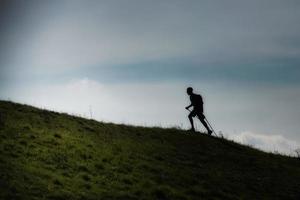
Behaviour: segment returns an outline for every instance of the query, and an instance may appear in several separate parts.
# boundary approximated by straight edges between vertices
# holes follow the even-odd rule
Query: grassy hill
[[[0,101],[0,111],[1,115],[0,130],[0,199],[88,199],[252,199],[300,199],[300,159],[266,153],[226,140],[212,137],[202,134],[192,134],[181,130],[171,129],[137,127],[104,123],[59,113],[39,109],[29,106],[4,101]]]

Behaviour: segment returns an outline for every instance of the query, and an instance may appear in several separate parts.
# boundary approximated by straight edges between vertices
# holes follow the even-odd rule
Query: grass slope
[[[111,199],[300,199],[300,161],[296,159],[262,152],[227,140],[210,137],[203,134],[189,134],[184,131],[172,129],[134,127],[101,122],[39,109],[29,106],[4,101],[0,101],[1,124],[0,135],[0,199]]]

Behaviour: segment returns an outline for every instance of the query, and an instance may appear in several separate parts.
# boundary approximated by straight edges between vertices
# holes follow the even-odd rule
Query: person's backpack
[[[196,97],[197,102],[201,105],[203,105],[203,101],[202,96],[197,94]]]
[[[203,107],[203,100],[201,95],[195,94],[193,98],[193,104],[196,106]]]

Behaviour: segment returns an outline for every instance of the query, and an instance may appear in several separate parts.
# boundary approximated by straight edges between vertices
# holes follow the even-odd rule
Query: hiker
[[[190,97],[191,104],[185,108],[187,109],[188,111],[190,107],[193,107],[193,109],[188,116],[189,120],[191,124],[191,129],[189,130],[195,132],[194,124],[193,121],[193,117],[198,116],[199,119],[203,125],[207,130],[209,135],[213,134],[212,133],[212,129],[211,131],[210,129],[205,121],[205,117],[203,113],[203,101],[201,95],[193,93],[193,89],[192,87],[188,87],[187,89],[187,93]]]

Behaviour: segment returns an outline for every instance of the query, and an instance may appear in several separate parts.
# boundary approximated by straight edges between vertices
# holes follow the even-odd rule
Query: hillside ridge
[[[300,199],[300,161],[295,158],[267,153],[228,140],[171,128],[165,129],[156,127],[150,128],[99,122],[97,121],[46,110],[7,101],[0,101],[0,199],[126,199]]]

